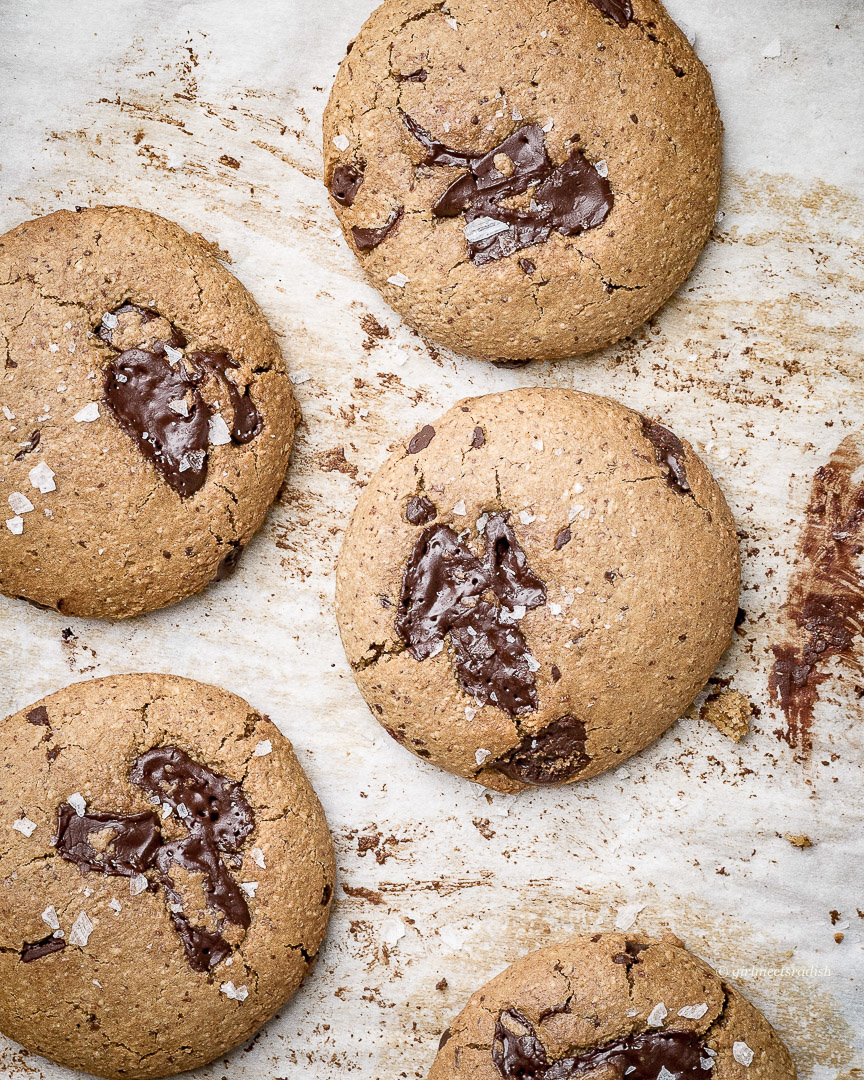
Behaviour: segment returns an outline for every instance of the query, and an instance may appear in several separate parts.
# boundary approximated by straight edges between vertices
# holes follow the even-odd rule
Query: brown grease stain
[[[827,666],[834,657],[861,672],[862,665],[852,648],[864,631],[864,584],[859,561],[864,549],[864,430],[845,437],[826,464],[816,470],[806,511],[806,523],[798,544],[799,557],[792,578],[786,612],[792,632],[785,642],[772,646],[775,658],[769,681],[771,697],[783,709],[788,726],[776,733],[803,757],[808,754],[812,746],[811,728],[820,684],[828,678]]]

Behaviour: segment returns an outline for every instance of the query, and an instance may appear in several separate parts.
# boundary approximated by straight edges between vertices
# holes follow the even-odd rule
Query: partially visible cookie
[[[506,792],[585,779],[620,763],[656,739],[688,706],[709,677],[730,639],[737,610],[739,566],[735,526],[719,487],[691,448],[666,428],[610,400],[561,389],[526,388],[463,401],[412,436],[377,472],[360,497],[339,558],[336,601],[341,634],[357,682],[376,719],[409,750],[459,775]]]
[[[583,1077],[640,1080],[794,1080],[797,1071],[784,1045],[762,1014],[671,934],[660,940],[612,934],[595,934],[525,955],[475,993],[444,1034],[427,1080],[575,1080]]]
[[[210,581],[231,572],[283,481],[298,414],[278,342],[252,296],[216,259],[202,240],[157,215],[126,207],[101,207],[77,212],[61,211],[20,225],[0,239],[0,502],[0,592],[72,615],[121,618],[167,605],[201,590]]]
[[[469,355],[497,361],[561,358],[598,349],[627,335],[663,304],[689,273],[712,228],[719,190],[722,129],[709,75],[659,0],[512,0],[506,4],[453,0],[443,6],[420,0],[384,0],[348,47],[324,115],[324,179],[347,240],[373,284],[406,321],[434,341]]]
[[[26,1047],[64,1065],[106,1077],[147,1078],[173,1074],[208,1062],[246,1039],[292,995],[312,963],[325,934],[335,873],[332,845],[322,809],[286,738],[237,695],[174,676],[141,674],[99,679],[72,685],[7,719],[0,730],[0,993],[0,1030]]]

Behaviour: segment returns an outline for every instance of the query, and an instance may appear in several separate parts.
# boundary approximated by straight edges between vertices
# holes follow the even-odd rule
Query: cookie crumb
[[[738,691],[733,689],[709,696],[700,709],[700,718],[714,724],[723,735],[737,744],[748,733],[750,721],[753,715],[753,707],[750,701]]]
[[[805,834],[793,834],[787,833],[784,838],[794,847],[801,849],[808,848],[813,846],[813,841]]]

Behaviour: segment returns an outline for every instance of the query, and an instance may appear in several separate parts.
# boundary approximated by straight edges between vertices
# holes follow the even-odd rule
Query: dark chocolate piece
[[[408,445],[408,454],[415,454],[427,448],[436,434],[434,427],[430,425],[425,425],[422,429],[413,436]]]
[[[667,1071],[673,1080],[711,1080],[713,1064],[703,1069],[702,1062],[710,1060],[704,1052],[704,1044],[696,1032],[671,1030],[643,1032],[609,1043],[604,1046],[550,1062],[545,1048],[540,1040],[532,1023],[518,1010],[508,1009],[501,1012],[496,1023],[491,1057],[502,1080],[574,1080],[601,1070],[613,1080],[656,1080],[663,1069]]]
[[[572,533],[570,527],[566,526],[560,530],[555,539],[554,547],[556,551],[562,548],[572,540]]]
[[[153,865],[161,844],[158,818],[153,812],[147,812],[128,815],[95,812],[78,815],[71,805],[64,802],[58,808],[57,828],[52,843],[63,858],[78,865],[83,871],[94,871],[113,876],[134,876],[142,873]],[[97,848],[91,842],[91,838],[103,833],[106,840]]]
[[[330,190],[332,196],[341,204],[349,207],[353,204],[358,190],[362,183],[364,178],[362,173],[350,165],[338,165],[334,170],[331,181]]]
[[[400,206],[392,211],[386,223],[382,226],[365,228],[356,226],[352,226],[352,234],[356,248],[362,252],[368,252],[380,245],[398,225],[404,214],[404,208]]]
[[[689,494],[691,489],[687,477],[685,462],[685,449],[679,438],[665,427],[642,416],[642,434],[652,444],[657,462],[667,468],[667,484],[682,494]]]
[[[241,445],[249,442],[263,430],[263,420],[248,392],[248,388],[242,389],[227,376],[228,368],[236,370],[241,366],[225,349],[212,351],[196,351],[187,354],[187,359],[199,374],[210,372],[218,376],[227,390],[233,413],[233,418],[230,431],[232,441],[236,444]]]
[[[525,274],[529,275],[536,272],[536,265],[531,260],[524,258],[519,258],[518,264]]]
[[[406,75],[398,73],[394,76],[398,82],[419,82],[424,83],[428,76],[427,71],[422,67],[411,73]]]
[[[254,815],[238,784],[194,760],[178,747],[169,745],[153,748],[135,760],[130,771],[130,780],[176,810],[181,821],[195,835],[207,837],[222,851],[235,853],[254,828]]]
[[[31,434],[27,443],[23,445],[21,449],[14,455],[14,460],[19,461],[38,447],[41,438],[41,434],[39,430],[35,430]]]
[[[433,525],[425,529],[415,545],[404,574],[395,629],[416,659],[421,661],[439,651],[448,633],[451,637],[457,674],[461,687],[481,704],[494,704],[512,716],[536,709],[538,704],[534,674],[529,663],[530,652],[516,620],[508,613],[518,607],[533,608],[546,603],[545,585],[529,568],[526,556],[508,523],[509,514],[502,512],[491,516],[485,527],[486,559],[479,560],[447,525]],[[502,607],[480,598],[490,588]]]
[[[633,10],[630,0],[589,0],[602,14],[612,19],[622,28],[626,27],[633,19]]]
[[[408,502],[406,506],[405,515],[408,522],[415,526],[426,525],[437,516],[437,509],[433,503],[425,496],[413,496]]]
[[[25,942],[21,950],[21,962],[29,963],[66,948],[67,942],[63,937],[56,937],[50,935],[36,942],[31,943]]]
[[[188,375],[180,361],[174,368],[164,354],[133,347],[118,355],[107,368],[104,399],[120,425],[134,440],[145,457],[151,461],[167,482],[182,497],[188,497],[201,488],[206,478],[210,411],[197,389],[195,377]],[[189,414],[184,416],[171,409],[169,403],[186,400]]]
[[[198,971],[207,971],[228,957],[231,952],[231,946],[221,934],[201,926],[191,924],[181,913],[172,912],[170,917],[175,930],[180,938],[190,967]]]
[[[453,150],[435,139],[412,118],[403,113],[403,120],[411,134],[426,150],[425,164],[469,169],[450,185],[433,205],[433,214],[438,217],[465,216],[469,255],[477,266],[511,255],[518,250],[547,241],[554,229],[565,236],[573,236],[602,223],[611,211],[614,199],[610,184],[575,146],[565,161],[556,167],[547,154],[544,131],[536,124],[524,125],[486,153]],[[503,203],[533,188],[528,209],[516,209]],[[497,166],[502,156],[510,163],[503,172]],[[533,271],[535,265],[525,260],[531,271],[519,262],[526,273]],[[501,228],[490,233],[495,223],[500,223]]]
[[[220,562],[214,579],[216,582],[225,580],[232,576],[238,564],[244,550],[244,546],[238,541],[231,541],[231,548],[228,553]]]
[[[176,887],[170,870],[175,865],[188,873],[200,875],[207,904],[212,910],[235,924],[247,928],[250,924],[251,918],[248,905],[243,894],[228,871],[215,845],[209,837],[198,835],[192,835],[161,847],[156,858],[161,881],[171,902],[182,905],[182,897]]]
[[[476,426],[472,434],[471,445],[472,448],[478,449],[483,447],[486,441],[484,432],[481,426]]]
[[[26,718],[29,723],[40,726],[50,727],[50,722],[47,711],[46,706],[39,706],[27,712]]]
[[[585,751],[586,731],[584,723],[571,715],[565,715],[534,734],[526,735],[516,747],[505,756],[489,764],[510,778],[532,786],[553,786],[567,782],[579,774],[590,761]]]

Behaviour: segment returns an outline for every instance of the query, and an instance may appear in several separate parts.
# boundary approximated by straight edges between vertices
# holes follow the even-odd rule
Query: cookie
[[[647,746],[683,713],[710,675],[730,639],[737,610],[739,563],[735,526],[721,491],[691,447],[664,427],[610,400],[561,389],[526,388],[462,401],[434,423],[426,424],[389,458],[364,489],[344,541],[337,572],[337,612],[344,646],[360,689],[378,721],[405,747],[450,771],[504,792],[593,777]]]
[[[230,573],[280,487],[290,452],[297,415],[291,386],[275,336],[249,292],[216,260],[204,241],[156,215],[126,207],[102,207],[75,212],[61,211],[20,225],[0,239],[0,502],[8,512],[0,517],[0,592],[72,615],[119,618],[161,607],[200,591],[210,581]]]
[[[596,350],[629,334],[664,303],[689,273],[712,228],[719,191],[722,129],[709,75],[658,0],[522,0],[496,5],[470,0],[431,5],[422,0],[385,0],[364,25],[341,64],[324,117],[324,178],[344,233],[368,277],[406,321],[433,341],[472,356],[499,361],[548,360]]]
[[[332,844],[322,809],[287,740],[270,721],[237,696],[214,687],[167,675],[140,674],[98,679],[69,686],[7,719],[0,730],[2,846],[0,852],[0,1030],[26,1047],[64,1065],[106,1077],[141,1078],[166,1076],[206,1063],[248,1038],[294,993],[314,959],[326,929],[335,873]]]
[[[762,1014],[703,961],[692,954],[671,934],[658,939],[626,937],[621,934],[594,934],[525,955],[475,993],[445,1033],[427,1080],[570,1080],[587,1075],[642,1080],[794,1080],[797,1072],[786,1048]]]

